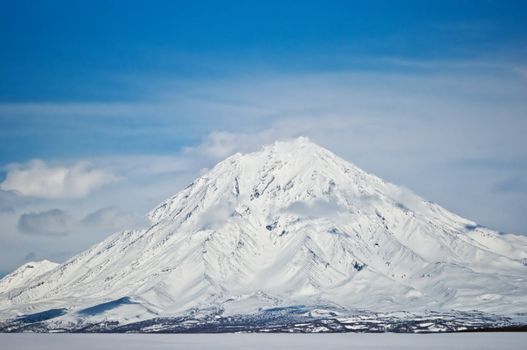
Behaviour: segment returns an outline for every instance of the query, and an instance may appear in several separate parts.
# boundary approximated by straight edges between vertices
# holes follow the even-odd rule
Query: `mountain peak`
[[[250,314],[262,310],[303,305],[309,310],[318,310],[325,305],[334,305],[346,310],[360,309],[373,311],[474,310],[503,314],[527,312],[525,277],[527,266],[527,237],[503,234],[481,227],[407,191],[365,172],[304,137],[267,145],[260,151],[228,158],[150,212],[151,228],[117,233],[65,263],[14,288],[0,289],[0,309],[6,314],[61,307],[69,313],[65,320],[80,318],[99,322],[116,319],[121,322],[140,319],[194,315],[200,310],[215,310],[219,315]]]
[[[179,193],[171,197],[150,212],[149,217],[154,224],[172,215],[179,215],[183,205],[191,197],[201,198],[192,214],[193,215],[202,210],[207,210],[206,199],[210,199],[212,204],[227,203],[231,206],[270,206],[285,208],[294,202],[304,200],[310,202],[316,200],[339,201],[337,192],[344,190],[348,192],[354,191],[357,196],[373,195],[381,190],[380,186],[384,186],[384,181],[363,171],[352,164],[345,161],[326,149],[312,142],[306,136],[278,142],[262,147],[260,151],[244,154],[236,154],[219,163]]]
[[[308,137],[300,136],[300,137],[275,141],[276,142],[262,146],[259,150],[248,153],[237,153],[221,162],[217,165],[226,164],[230,164],[234,162],[238,162],[251,161],[247,159],[260,157],[263,159],[267,158],[272,159],[279,158],[302,159],[306,159],[320,157],[321,155],[334,156],[334,154],[321,146],[311,141]]]
[[[311,141],[308,137],[300,136],[301,137],[276,141],[273,143],[262,147],[262,152],[266,153],[267,152],[281,154],[293,154],[296,156],[308,157],[306,158],[312,157],[316,155],[329,154],[333,155],[333,153],[329,151],[325,148]]]
[[[316,171],[323,172],[334,171],[339,172],[345,170],[346,173],[357,172],[364,175],[366,173],[351,163],[344,160],[325,148],[313,142],[307,137],[302,136],[297,138],[282,140],[263,146],[259,151],[243,154],[239,153],[218,164],[217,167],[227,166],[231,167],[233,163],[243,163],[245,168],[250,167],[263,172],[270,169],[274,170],[299,172]]]

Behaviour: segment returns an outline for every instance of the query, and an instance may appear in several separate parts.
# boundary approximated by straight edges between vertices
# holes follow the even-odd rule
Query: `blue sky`
[[[2,49],[0,60],[0,102],[5,103],[92,103],[155,102],[161,85],[168,80],[181,82],[180,88],[184,90],[186,82],[207,79],[249,78],[255,74],[268,72],[289,74],[312,72],[357,71],[394,72],[417,69],[410,65],[398,65],[390,60],[406,60],[423,62],[451,60],[484,60],[488,62],[502,61],[521,65],[526,49],[525,2],[494,1],[330,1],[254,2],[244,1],[157,1],[150,3],[139,1],[78,1],[73,4],[69,1],[38,2],[30,1],[4,1],[0,6],[0,42]],[[94,127],[79,127],[80,121],[43,117],[37,113],[21,117],[15,113],[2,113],[2,134],[0,161],[13,161],[41,157],[116,152],[117,144],[137,151],[162,152],[168,144],[176,148],[190,142],[197,143],[205,131],[194,127],[184,131],[177,141],[165,139],[137,146],[136,140],[122,135],[104,136]],[[97,116],[89,124],[132,129],[162,123],[143,120],[132,122],[121,115],[111,118]],[[171,118],[186,121],[183,115],[171,114]]]
[[[305,135],[366,170],[406,187],[460,214],[497,230],[527,234],[527,140],[527,2],[521,1],[169,1],[1,1],[0,6],[0,212],[0,271],[8,271],[25,260],[46,258],[61,261],[127,224],[141,225],[144,213],[159,201],[180,189],[203,169],[235,151],[250,151],[277,139]],[[68,182],[50,183],[57,176]],[[54,231],[61,222],[67,230]]]

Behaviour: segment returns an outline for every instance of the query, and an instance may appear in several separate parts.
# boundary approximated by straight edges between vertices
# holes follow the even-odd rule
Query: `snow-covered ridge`
[[[43,261],[29,262],[24,264],[11,273],[3,277],[0,281],[0,293],[7,291],[11,289],[17,288],[29,283],[30,280],[42,275],[56,267],[60,265],[59,264],[46,260],[41,260]]]
[[[454,214],[439,206],[364,171],[305,138],[275,143],[250,154],[236,154],[221,162],[186,188],[162,203],[148,214],[152,224],[149,229],[115,234],[45,274],[28,280],[23,285],[0,289],[0,320],[16,314],[50,310],[66,310],[54,315],[54,322],[99,322],[114,320],[123,324],[159,317],[178,317],[206,312],[224,316],[248,314],[271,308],[299,305],[315,309],[323,305],[349,310],[363,309],[377,312],[474,310],[509,315],[527,312],[527,238],[523,236],[500,234]]]

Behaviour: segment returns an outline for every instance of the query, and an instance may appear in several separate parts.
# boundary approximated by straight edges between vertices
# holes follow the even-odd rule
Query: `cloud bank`
[[[96,189],[102,186],[118,180],[117,176],[102,169],[93,168],[91,164],[86,162],[79,162],[69,166],[51,166],[42,160],[36,159],[24,164],[15,163],[7,167],[8,171],[5,179],[0,185],[0,189],[7,191],[14,191],[23,196],[43,198],[76,198],[85,196]]]
[[[14,191],[9,191],[11,190],[5,191],[0,189],[0,213],[14,212],[16,208],[31,202],[31,199],[22,197]]]
[[[113,207],[108,207],[99,209],[87,215],[81,220],[77,219],[65,211],[57,208],[40,212],[25,213],[20,216],[17,226],[19,232],[28,235],[56,237],[72,234],[83,234],[95,231],[105,231],[108,233],[124,229],[131,229],[140,222],[132,213]]]
[[[74,219],[64,211],[59,209],[54,209],[42,212],[22,214],[18,222],[18,230],[22,233],[31,235],[60,236],[66,235],[74,225]]]

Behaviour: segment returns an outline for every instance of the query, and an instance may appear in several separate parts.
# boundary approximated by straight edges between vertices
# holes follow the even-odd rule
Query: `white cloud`
[[[14,191],[5,191],[0,189],[0,213],[5,212],[14,212],[15,208],[26,204],[31,202],[32,200],[28,198],[21,197]]]
[[[237,152],[245,152],[252,151],[256,147],[266,143],[267,139],[263,138],[260,132],[248,133],[242,133],[222,131],[212,131],[203,138],[200,144],[194,147],[187,147],[183,149],[183,156],[185,157],[194,158],[199,157],[209,162],[221,160]]]
[[[35,159],[25,164],[14,163],[8,166],[8,171],[5,179],[0,185],[0,189],[7,191],[14,191],[24,196],[44,198],[70,198],[83,197],[98,188],[104,185],[118,180],[117,176],[103,169],[96,169],[90,163],[84,162],[79,162],[69,166],[51,166],[42,160]]]
[[[337,203],[333,201],[329,201],[318,199],[314,201],[309,203],[297,202],[292,203],[286,210],[286,211],[300,216],[304,216],[310,218],[332,217],[337,216],[342,212],[346,212],[346,209],[342,207]]]
[[[259,149],[263,146],[278,141],[297,137],[303,135],[302,131],[306,131],[314,124],[309,118],[305,118],[301,121],[291,118],[285,118],[283,120],[271,123],[267,128],[263,128],[252,132],[241,132],[213,131],[206,135],[198,145],[194,147],[187,147],[183,149],[182,157],[190,159],[194,159],[195,163],[198,163],[196,158],[198,157],[209,165],[221,160],[237,152],[246,153],[255,151]],[[328,119],[322,123],[316,123],[318,127],[323,126],[319,124],[331,124]],[[297,127],[290,127],[298,122],[303,126]]]
[[[234,153],[238,148],[237,140],[236,139],[238,135],[229,132],[213,131],[196,147],[188,147],[184,149],[184,153],[188,156],[192,156],[196,154],[215,159],[222,159]]]
[[[395,186],[389,185],[386,189],[389,196],[401,206],[410,210],[416,212],[427,210],[426,206],[423,203],[423,199],[415,194],[410,190],[402,186]]]
[[[219,203],[219,204],[210,208],[199,216],[200,222],[202,229],[215,229],[221,226],[232,214],[234,209],[230,203]]]

